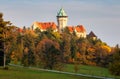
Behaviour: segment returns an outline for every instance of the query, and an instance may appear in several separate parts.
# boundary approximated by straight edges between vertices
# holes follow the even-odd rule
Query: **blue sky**
[[[57,25],[56,17],[57,13],[61,7],[63,7],[69,18],[68,23],[68,25],[77,25],[81,24],[84,25],[88,33],[92,30],[101,40],[105,42],[109,45],[111,46],[115,46],[116,44],[120,44],[120,23],[120,0],[0,0],[0,13],[1,11],[4,15],[4,19],[7,20],[9,20],[15,25],[19,27],[23,27],[24,26],[30,27],[34,21],[40,21],[45,22],[52,21],[56,23]]]

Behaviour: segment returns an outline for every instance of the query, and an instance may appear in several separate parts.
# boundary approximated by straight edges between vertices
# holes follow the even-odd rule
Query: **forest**
[[[77,65],[79,64],[97,66],[109,68],[110,72],[115,75],[120,75],[120,50],[119,45],[114,46],[116,47],[111,47],[104,42],[100,39],[99,38],[95,39],[91,38],[93,37],[82,38],[78,38],[75,33],[71,34],[66,27],[62,33],[56,32],[55,32],[50,28],[46,31],[42,32],[38,29],[34,30],[31,30],[31,29],[24,26],[23,29],[20,28],[14,25],[9,21],[4,21],[2,12],[1,14],[0,12],[0,53],[3,52],[4,52],[4,57],[0,56],[0,59],[4,58],[4,67],[11,62],[15,64],[19,64],[25,66],[25,67],[34,66],[46,69],[49,69],[62,70],[65,64],[73,64]]]

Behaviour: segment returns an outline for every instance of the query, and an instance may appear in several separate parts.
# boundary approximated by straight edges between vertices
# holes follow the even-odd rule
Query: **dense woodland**
[[[108,68],[108,66],[112,74],[119,75],[120,75],[120,49],[118,45],[114,47],[112,47],[108,46],[105,42],[103,42],[99,39],[92,39],[91,37],[83,38],[78,38],[74,32],[73,34],[69,33],[69,32],[67,28],[66,27],[62,33],[56,32],[55,32],[50,28],[46,31],[42,32],[38,29],[37,29],[34,31],[29,29],[25,27],[22,29],[18,28],[17,26],[13,26],[10,22],[11,21],[4,21],[2,12],[1,14],[0,12],[0,40],[1,46],[0,51],[4,51],[4,58],[6,63],[9,63],[14,62],[12,63],[17,64],[19,63],[24,66],[35,66],[47,69],[54,69],[61,70],[64,66],[64,65],[69,63],[77,65],[81,64],[88,65],[99,66]]]

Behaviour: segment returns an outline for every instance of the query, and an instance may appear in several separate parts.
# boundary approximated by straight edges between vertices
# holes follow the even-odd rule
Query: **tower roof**
[[[93,33],[95,32],[91,31],[88,36],[91,37],[98,37]]]
[[[67,16],[67,15],[64,10],[65,9],[61,8],[57,15],[58,16]]]

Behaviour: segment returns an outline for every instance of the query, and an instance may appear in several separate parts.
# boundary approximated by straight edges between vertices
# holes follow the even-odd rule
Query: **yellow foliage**
[[[56,32],[52,32],[52,34],[56,37],[54,38],[60,39],[61,37],[60,33]]]
[[[108,46],[104,46],[106,45],[102,46],[102,49],[105,49],[109,54],[111,52],[111,48]]]

